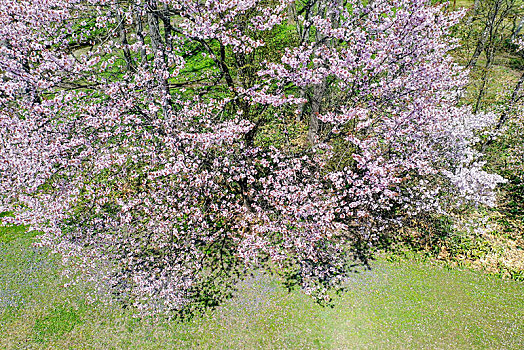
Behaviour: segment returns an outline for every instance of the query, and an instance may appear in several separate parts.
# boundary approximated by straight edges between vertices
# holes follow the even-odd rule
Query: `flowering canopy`
[[[454,46],[447,33],[464,13],[447,13],[423,0],[302,0],[155,0],[118,2],[107,0],[4,0],[0,5],[0,195],[0,209],[16,212],[12,222],[24,223],[44,233],[41,241],[74,262],[102,288],[108,288],[116,297],[147,311],[186,310],[194,306],[214,305],[229,293],[224,288],[252,266],[275,268],[289,281],[322,298],[328,288],[340,285],[353,262],[366,259],[365,252],[376,238],[401,226],[406,218],[429,213],[444,213],[448,207],[468,201],[492,205],[494,188],[501,178],[483,171],[480,155],[470,147],[475,141],[475,130],[490,125],[495,116],[472,114],[470,108],[456,106],[456,97],[466,82],[466,74],[447,54]],[[307,144],[295,119],[306,112],[321,124]]]

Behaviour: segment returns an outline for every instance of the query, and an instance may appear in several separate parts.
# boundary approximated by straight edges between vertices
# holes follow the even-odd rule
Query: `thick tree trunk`
[[[159,11],[156,0],[151,0],[148,4],[147,18],[150,40],[151,38],[151,45],[154,52],[155,58],[162,54],[162,60],[156,62],[158,68],[167,69],[165,66],[167,59],[165,48],[165,44],[162,39],[160,32],[160,28],[158,11]],[[159,78],[160,82],[162,91],[165,97],[170,96],[169,85],[167,79],[161,77]],[[164,116],[167,117],[168,111],[167,106],[163,104],[162,108]]]
[[[319,134],[321,130],[322,121],[318,117],[321,112],[322,104],[326,90],[327,85],[325,79],[321,84],[317,85],[313,88],[313,92],[311,98],[311,109],[309,125],[308,136],[308,140],[311,145],[315,145],[318,141]]]
[[[308,139],[311,145],[315,145],[318,141],[320,132],[322,128],[322,122],[318,117],[322,110],[325,95],[327,91],[327,83],[325,78],[320,84],[316,85],[313,89],[310,104],[311,102],[311,111],[309,120]],[[317,12],[319,16],[330,18],[333,27],[337,27],[340,20],[340,15],[343,4],[343,0],[329,0],[325,1],[319,1]],[[325,38],[320,37],[317,31],[316,40],[318,43]],[[332,47],[337,43],[330,41],[326,44]]]
[[[136,13],[136,34],[141,45],[140,54],[140,61],[141,65],[143,65],[147,63],[146,47],[143,29],[142,17],[140,13]]]
[[[124,57],[124,58],[126,62],[126,70],[131,70],[133,65],[132,60],[131,54],[128,46],[127,35],[127,34],[124,21],[119,11],[117,11],[116,17],[118,24],[118,26],[119,38],[123,47]]]
[[[167,4],[163,4],[163,13],[161,17],[162,22],[164,27],[164,38],[166,46],[171,52],[173,49],[172,37],[173,27],[171,24],[171,19],[169,15],[169,9]]]
[[[152,48],[156,55],[161,51],[163,51],[163,46],[162,39],[160,33],[159,23],[157,15],[155,13],[158,9],[155,2],[151,0],[147,13],[147,18],[149,30],[149,36],[150,34]]]

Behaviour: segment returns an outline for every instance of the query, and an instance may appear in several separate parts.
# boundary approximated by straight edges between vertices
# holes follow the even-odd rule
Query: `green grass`
[[[335,299],[334,308],[323,308],[299,292],[288,293],[273,279],[257,274],[240,284],[238,296],[220,307],[192,320],[184,322],[160,322],[134,319],[129,310],[123,310],[118,305],[108,306],[87,303],[81,289],[67,290],[60,287],[61,281],[55,260],[45,251],[31,246],[32,238],[21,232],[8,242],[0,243],[0,275],[0,349],[264,349],[384,349],[519,349],[524,348],[524,284],[466,270],[444,268],[414,261],[392,262],[381,260],[374,264],[374,269],[355,276],[348,286],[348,291]]]
[[[36,342],[44,343],[50,339],[58,339],[69,333],[78,325],[82,323],[80,312],[72,307],[67,307],[63,305],[59,305],[54,308],[44,317],[36,319],[33,329],[34,338]]]

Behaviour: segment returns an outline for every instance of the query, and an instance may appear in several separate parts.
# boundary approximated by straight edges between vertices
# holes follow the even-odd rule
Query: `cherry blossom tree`
[[[100,289],[145,312],[184,312],[215,305],[230,295],[233,284],[253,267],[281,273],[289,287],[297,285],[320,300],[327,300],[327,290],[341,286],[355,264],[366,264],[372,244],[383,234],[393,232],[411,217],[446,211],[463,203],[494,204],[493,188],[503,179],[482,170],[481,155],[473,149],[477,131],[496,121],[495,115],[474,115],[468,106],[456,106],[456,96],[467,82],[467,74],[447,54],[455,45],[448,32],[464,13],[448,13],[424,0],[295,0],[149,0],[145,1],[77,0],[4,0],[0,5],[0,140],[0,209],[16,213],[3,223],[22,223],[42,232],[41,244],[55,248],[83,279],[93,280]],[[296,126],[297,115],[308,113],[309,133]]]

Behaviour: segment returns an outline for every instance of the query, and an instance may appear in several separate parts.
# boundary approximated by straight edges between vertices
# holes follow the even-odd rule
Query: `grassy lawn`
[[[57,264],[46,251],[31,246],[32,237],[20,229],[0,229],[0,338],[0,349],[179,349],[184,348],[223,349],[353,349],[357,348],[412,349],[524,349],[524,284],[466,270],[455,269],[451,270],[418,262],[387,262],[382,260],[375,263],[374,269],[355,276],[347,292],[335,299],[335,308],[322,308],[297,291],[289,294],[275,281],[262,275],[256,275],[241,284],[238,296],[219,308],[187,322],[157,322],[134,319],[129,311],[120,308],[86,303],[83,292],[61,288]]]

